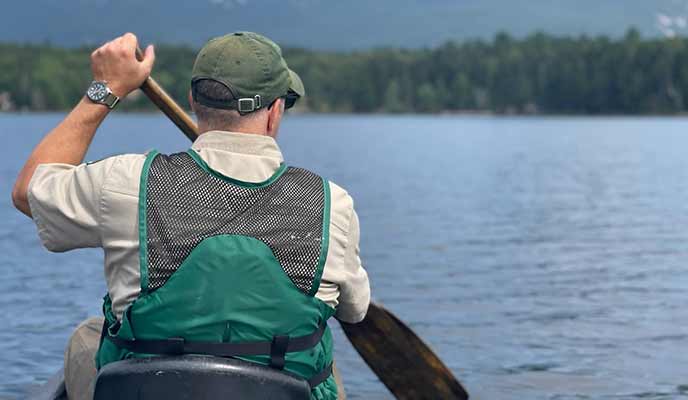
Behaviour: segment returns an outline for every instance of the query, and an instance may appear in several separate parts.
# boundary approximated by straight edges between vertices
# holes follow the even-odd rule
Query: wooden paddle
[[[451,372],[423,341],[407,326],[384,307],[371,302],[367,315],[364,320],[356,324],[345,323],[340,321],[342,328],[354,347],[379,378],[394,395],[398,399],[452,399],[461,400],[468,399],[469,395]],[[153,78],[149,77],[140,88],[159,109],[193,142],[198,135],[197,125],[185,112],[157,83]],[[137,58],[142,59],[141,51],[137,50]]]
[[[343,330],[353,346],[388,389],[399,399],[468,399],[469,395],[452,373],[436,355],[410,328],[384,307],[371,302],[366,317],[362,322],[355,324],[340,322]]]
[[[152,77],[148,77],[143,83],[140,88],[147,97],[184,133],[187,138],[193,142],[199,134],[198,129],[194,121],[167,93]],[[140,48],[137,48],[136,55],[139,60],[143,60],[143,54]]]

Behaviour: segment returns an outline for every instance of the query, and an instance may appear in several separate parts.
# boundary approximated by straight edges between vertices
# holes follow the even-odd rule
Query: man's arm
[[[109,109],[101,105],[93,103],[83,98],[70,114],[39,143],[33,151],[20,173],[14,186],[12,197],[15,207],[20,211],[31,218],[31,213],[28,201],[28,191],[29,183],[38,165],[46,163],[62,163],[74,165],[81,163],[91,142],[96,130],[107,114]]]
[[[109,112],[109,107],[94,103],[83,97],[73,111],[37,145],[19,174],[12,193],[13,202],[18,210],[30,217],[31,213],[28,200],[28,190],[31,179],[38,165],[49,163],[60,163],[77,165],[82,162],[97,129]],[[146,50],[143,61],[137,61],[135,54],[137,39],[135,35],[128,33],[96,49],[91,55],[93,78],[100,81],[105,81],[115,95],[123,98],[141,85],[151,72],[155,57],[153,47],[149,46]]]
[[[344,256],[344,268],[340,273],[343,277],[339,286],[340,293],[339,302],[335,316],[340,321],[351,323],[356,323],[362,321],[367,312],[371,297],[369,279],[366,271],[361,264],[359,244],[360,234],[359,221],[356,212],[352,208],[347,238],[347,244]]]

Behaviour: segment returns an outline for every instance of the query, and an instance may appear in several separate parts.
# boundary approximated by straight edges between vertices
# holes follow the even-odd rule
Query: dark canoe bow
[[[355,324],[340,322],[342,328],[354,347],[378,377],[397,399],[468,399],[469,395],[451,372],[421,339],[393,314],[380,305],[371,302],[366,318],[362,322]],[[67,400],[63,373],[61,369],[46,383],[29,392],[27,398],[31,400]]]

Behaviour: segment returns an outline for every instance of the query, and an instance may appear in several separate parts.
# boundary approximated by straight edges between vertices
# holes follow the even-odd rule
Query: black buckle
[[[176,338],[171,338],[167,339],[167,343],[169,344],[169,354],[172,355],[181,355],[185,354],[184,348],[185,340],[186,339],[178,337]]]
[[[271,344],[270,357],[270,367],[280,370],[284,369],[285,363],[285,355],[288,347],[289,341],[289,336],[274,336]]]

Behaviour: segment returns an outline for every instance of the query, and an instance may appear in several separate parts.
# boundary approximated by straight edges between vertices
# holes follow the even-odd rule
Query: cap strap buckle
[[[238,99],[238,111],[243,114],[252,112],[261,108],[262,107],[261,96],[257,95],[253,98],[242,98]]]

